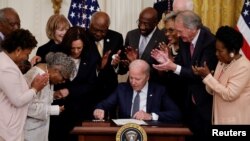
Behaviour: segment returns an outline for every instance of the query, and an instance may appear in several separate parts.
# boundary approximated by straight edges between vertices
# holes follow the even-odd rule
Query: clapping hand
[[[41,74],[36,75],[34,79],[31,84],[31,87],[35,89],[37,91],[39,91],[45,87],[49,82],[49,74],[47,73],[42,74],[40,75]]]
[[[168,51],[169,50],[165,49],[166,51],[158,49],[153,49],[151,52],[151,57],[155,59],[155,60],[161,64],[165,62],[167,62],[168,58]]]
[[[102,58],[101,64],[99,69],[103,69],[107,64],[109,56],[111,52],[111,50],[110,50],[106,52],[105,53]]]
[[[138,57],[138,49],[136,49],[132,47],[128,46],[129,47],[125,48],[125,52],[127,59],[131,62],[137,59]]]
[[[118,52],[116,54],[112,55],[112,58],[111,65],[115,67],[120,63],[120,56],[121,50],[118,50]]]
[[[205,78],[210,72],[210,71],[205,61],[204,63],[204,67],[202,66],[200,67],[196,66],[198,65],[192,66],[193,73],[202,77],[203,78]]]

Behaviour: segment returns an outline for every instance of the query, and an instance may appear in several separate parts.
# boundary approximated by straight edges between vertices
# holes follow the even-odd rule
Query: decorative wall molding
[[[61,5],[63,1],[64,0],[51,0],[52,4],[53,4],[54,14],[59,14],[60,13]]]

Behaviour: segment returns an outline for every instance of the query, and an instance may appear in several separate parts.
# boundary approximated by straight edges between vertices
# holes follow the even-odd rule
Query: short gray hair
[[[198,29],[202,27],[202,22],[200,17],[192,11],[188,10],[183,10],[185,11],[180,11],[177,15],[175,19],[175,22],[180,23],[178,22],[182,22],[184,26],[185,27],[189,29]]]
[[[51,68],[55,67],[60,69],[60,71],[64,78],[68,78],[67,79],[74,75],[74,74],[76,67],[74,61],[71,59],[72,58],[63,53],[59,52],[55,53],[51,52],[46,55],[46,62],[48,66],[49,67],[53,67]]]
[[[142,72],[149,76],[150,74],[150,66],[145,60],[139,59],[137,59],[133,61],[129,64],[129,70],[131,69],[138,68],[136,69],[141,69]]]

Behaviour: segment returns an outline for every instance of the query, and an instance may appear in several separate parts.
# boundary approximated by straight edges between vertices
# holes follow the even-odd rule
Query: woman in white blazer
[[[28,105],[32,100],[35,96],[37,92],[41,90],[48,81],[48,74],[43,75],[39,75],[35,78],[30,87],[28,85],[22,73],[18,67],[20,63],[28,59],[28,57],[34,47],[36,46],[37,42],[34,36],[27,30],[22,29],[18,29],[10,34],[2,43],[2,47],[3,51],[0,54],[0,77],[1,75],[0,82],[0,114],[1,112],[0,121],[0,139],[7,141],[24,141],[24,126],[25,120],[27,116]]]
[[[217,41],[216,42],[216,54],[219,61],[216,68],[215,72],[213,77],[205,63],[203,67],[193,66],[193,71],[197,74],[204,78],[203,81],[206,85],[206,88],[209,93],[213,95],[213,124],[232,124],[250,124],[250,76],[250,62],[245,56],[240,54],[239,51],[243,44],[243,38],[242,34],[235,30],[234,28],[226,26],[221,26],[218,30],[216,34]]]
[[[49,73],[49,83],[40,91],[38,95],[36,95],[32,102],[29,106],[28,111],[28,116],[26,120],[25,127],[25,141],[48,141],[49,126],[50,120],[50,115],[57,115],[64,110],[64,106],[55,105],[51,105],[54,99],[62,98],[68,95],[61,95],[61,93],[54,93],[54,84],[64,83],[68,79],[72,76],[75,70],[75,65],[74,61],[70,57],[65,54],[60,52],[56,53],[51,52],[46,55],[46,63],[40,63],[30,69],[25,75],[27,81],[30,86],[31,84],[37,74],[41,75],[45,73]]]

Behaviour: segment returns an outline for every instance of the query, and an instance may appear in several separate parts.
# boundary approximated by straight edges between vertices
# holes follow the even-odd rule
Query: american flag
[[[97,0],[71,0],[71,3],[68,15],[68,18],[72,25],[75,26],[80,26],[84,28],[89,28],[90,20],[93,13],[97,11],[100,11],[100,8]]]
[[[244,43],[242,49],[242,51],[249,60],[250,60],[250,0],[245,0],[243,6],[241,14],[237,23],[237,27],[238,29],[242,34],[244,38]]]

